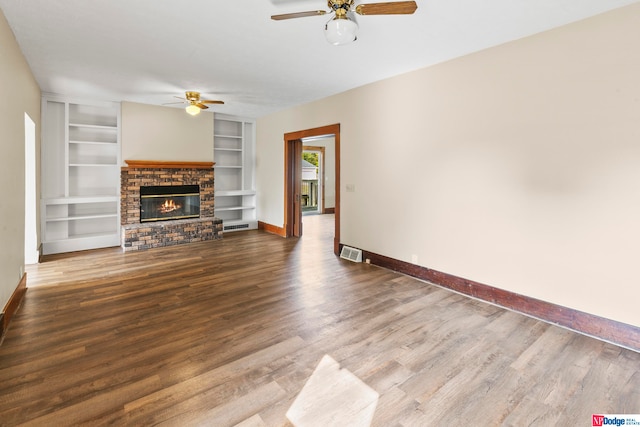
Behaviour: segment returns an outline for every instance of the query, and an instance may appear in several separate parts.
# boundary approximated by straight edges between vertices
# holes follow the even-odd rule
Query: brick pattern
[[[126,167],[121,169],[121,206],[122,246],[125,251],[136,250],[222,238],[222,220],[214,217],[214,169],[167,168],[136,168]],[[140,223],[140,186],[155,186],[158,185],[200,185],[200,219],[195,219],[163,221],[156,223]]]
[[[121,225],[140,223],[140,186],[180,185],[200,185],[200,214],[202,218],[214,217],[214,169],[163,169],[141,168],[122,168],[121,173]]]
[[[132,251],[210,240],[221,239],[223,234],[222,220],[218,218],[213,218],[201,219],[194,219],[163,221],[156,223],[151,223],[133,224],[122,227],[122,235],[123,249],[126,251]]]

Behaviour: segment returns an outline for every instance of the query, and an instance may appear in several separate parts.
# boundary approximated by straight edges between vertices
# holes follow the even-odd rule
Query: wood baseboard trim
[[[13,316],[17,311],[21,304],[27,289],[27,274],[24,273],[20,281],[0,315],[0,344],[8,328],[11,320]]]
[[[284,228],[283,227],[279,227],[260,221],[258,221],[258,229],[261,230],[265,231],[272,234],[275,234],[282,237],[286,237],[286,232]]]
[[[323,214],[335,214],[335,208],[333,207],[329,207],[331,208],[326,208],[323,210]]]
[[[556,325],[623,347],[640,352],[640,327],[627,324],[540,300],[462,278],[431,269],[370,252],[363,251],[363,259],[369,259],[372,264],[403,273],[429,282],[434,284],[535,318]]]

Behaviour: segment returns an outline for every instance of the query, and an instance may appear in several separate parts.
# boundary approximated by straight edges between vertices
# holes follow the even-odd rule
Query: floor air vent
[[[239,224],[235,225],[231,225],[225,226],[224,225],[223,230],[233,230],[249,228],[249,224]]]
[[[340,256],[341,258],[355,262],[362,262],[362,252],[360,249],[352,248],[347,246],[343,246]]]

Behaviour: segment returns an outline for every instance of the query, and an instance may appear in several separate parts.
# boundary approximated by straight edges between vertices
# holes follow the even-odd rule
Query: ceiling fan
[[[327,13],[334,13],[334,17],[325,24],[325,35],[329,43],[336,45],[343,45],[357,40],[356,33],[358,26],[356,22],[348,17],[348,13],[352,15],[352,7],[355,0],[328,0],[329,11],[320,10],[274,15],[270,18],[274,20],[282,20],[313,16],[325,15]],[[394,2],[360,4],[355,7],[355,13],[362,15],[381,15],[404,14],[413,14],[417,8],[416,1],[400,1]]]
[[[224,104],[224,101],[216,100],[200,99],[200,93],[196,91],[185,91],[185,98],[176,96],[174,97],[183,100],[179,102],[175,102],[164,104],[164,105],[181,103],[185,103],[190,104],[185,108],[186,112],[192,115],[196,115],[200,113],[201,110],[210,108],[206,104]]]

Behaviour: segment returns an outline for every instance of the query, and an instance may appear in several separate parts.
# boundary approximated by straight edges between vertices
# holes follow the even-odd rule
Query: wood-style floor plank
[[[285,239],[259,231],[227,233],[222,240],[126,253],[116,248],[50,256],[41,264],[28,267],[28,292],[0,347],[0,426],[45,425],[291,426],[285,415],[326,354],[380,395],[371,424],[375,426],[488,425],[589,425],[593,413],[640,413],[640,354],[496,307],[378,267],[341,260],[333,254],[332,215],[304,217],[304,238]],[[327,407],[320,396],[297,407],[309,412],[303,419],[331,419],[341,427],[340,414],[350,413],[348,394]]]

